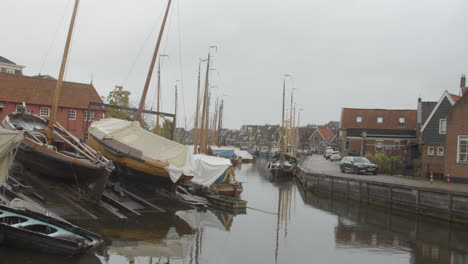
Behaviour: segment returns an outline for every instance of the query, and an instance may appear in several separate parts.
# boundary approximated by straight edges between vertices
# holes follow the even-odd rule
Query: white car
[[[333,151],[331,155],[330,156],[330,161],[339,161],[341,160],[341,156],[339,151]]]

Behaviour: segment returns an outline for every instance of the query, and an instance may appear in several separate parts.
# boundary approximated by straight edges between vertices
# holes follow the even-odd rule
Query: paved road
[[[361,180],[369,180],[377,182],[399,184],[407,185],[411,186],[451,191],[468,193],[468,184],[449,184],[445,182],[436,181],[432,184],[424,178],[419,179],[404,177],[406,176],[393,176],[378,174],[380,175],[359,175],[348,173],[341,173],[339,167],[339,162],[332,162],[324,158],[320,155],[314,155],[306,158],[300,166],[306,171],[313,173],[317,173],[332,176],[344,177]]]

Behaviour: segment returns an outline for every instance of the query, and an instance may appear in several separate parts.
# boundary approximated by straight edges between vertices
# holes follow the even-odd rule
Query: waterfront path
[[[340,162],[332,162],[319,155],[313,155],[305,158],[305,160],[301,163],[300,167],[306,171],[306,172],[330,176],[348,178],[358,180],[372,181],[378,183],[383,183],[403,185],[411,186],[451,192],[458,192],[468,194],[468,184],[457,184],[438,181],[434,181],[432,184],[424,178],[415,178],[403,176],[394,176],[378,174],[379,175],[359,175],[348,173],[341,173],[339,167]]]

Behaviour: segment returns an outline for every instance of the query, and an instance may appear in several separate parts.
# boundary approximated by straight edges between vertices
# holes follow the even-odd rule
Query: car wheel
[[[344,167],[341,167],[341,172],[344,173],[345,173]]]

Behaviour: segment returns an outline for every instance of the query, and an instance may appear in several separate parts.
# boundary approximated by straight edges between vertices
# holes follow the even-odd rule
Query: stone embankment
[[[339,162],[331,162],[318,155],[314,155],[305,159],[302,163],[297,173],[297,178],[306,189],[331,192],[332,194],[359,201],[416,213],[446,220],[451,222],[468,223],[468,184],[450,184],[443,182],[436,182],[432,183],[425,180],[412,179],[400,176],[376,175],[358,175],[345,173],[341,173],[339,169]]]

